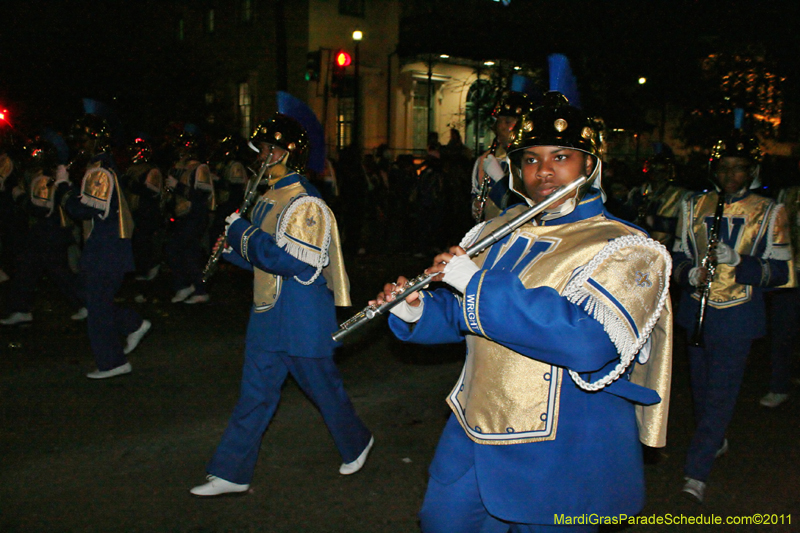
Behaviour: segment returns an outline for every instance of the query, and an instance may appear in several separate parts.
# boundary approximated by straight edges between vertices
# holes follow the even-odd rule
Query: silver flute
[[[567,185],[560,187],[545,199],[499,227],[486,236],[475,243],[464,251],[471,259],[532,219],[553,204],[566,197],[587,182],[588,177],[583,176]],[[339,329],[332,334],[333,341],[339,342],[351,332],[378,316],[385,314],[404,300],[398,296],[406,292],[412,293],[426,287],[438,273],[432,274],[423,273],[409,281],[392,293],[396,298],[379,305],[369,305],[351,318],[341,324]]]

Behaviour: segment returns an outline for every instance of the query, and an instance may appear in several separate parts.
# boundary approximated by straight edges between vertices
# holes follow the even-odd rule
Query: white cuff
[[[450,285],[463,294],[473,275],[481,269],[471,260],[471,258],[465,254],[464,255],[456,256],[446,265],[443,271],[444,272],[443,281]]]
[[[408,323],[415,323],[420,320],[423,312],[424,302],[420,297],[420,305],[416,307],[410,305],[405,300],[391,309],[390,312],[402,320]]]

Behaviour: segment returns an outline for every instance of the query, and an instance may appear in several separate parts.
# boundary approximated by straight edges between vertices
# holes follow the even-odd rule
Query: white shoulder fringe
[[[583,305],[586,312],[601,324],[620,355],[620,361],[608,375],[592,383],[583,380],[576,371],[569,370],[570,377],[582,389],[588,391],[597,391],[609,385],[623,374],[646,343],[661,314],[669,294],[669,274],[671,270],[671,256],[664,246],[652,239],[639,235],[626,235],[610,242],[588,263],[580,271],[568,284],[563,295],[571,302],[577,305]],[[657,306],[637,338],[631,338],[621,316],[589,294],[584,286],[597,267],[616,252],[628,246],[643,246],[651,248],[663,257],[667,267],[665,275],[660,278],[659,297]]]

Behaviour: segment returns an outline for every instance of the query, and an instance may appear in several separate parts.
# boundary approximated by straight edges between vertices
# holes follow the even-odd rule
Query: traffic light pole
[[[355,76],[354,91],[354,112],[353,135],[353,143],[358,150],[359,155],[362,151],[361,132],[361,107],[360,74],[359,70],[360,66],[360,41],[355,41],[355,52],[354,56],[355,63],[354,72]]]

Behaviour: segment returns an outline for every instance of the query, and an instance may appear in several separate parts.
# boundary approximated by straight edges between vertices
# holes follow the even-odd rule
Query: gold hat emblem
[[[563,119],[559,118],[554,121],[554,127],[558,132],[562,132],[567,129],[568,125],[567,121]]]
[[[290,142],[287,147],[289,151],[294,151],[295,147],[296,149],[296,145],[294,142]]]
[[[523,127],[523,131],[527,132],[531,132],[533,129],[533,122],[530,120],[528,120],[524,122]]]
[[[275,132],[274,137],[276,140],[280,140],[282,137],[282,133],[280,132]]]
[[[587,126],[588,127],[584,127],[581,133],[581,136],[586,139],[591,139],[594,133],[592,129],[591,128]]]

